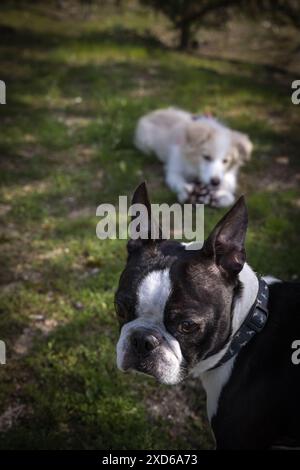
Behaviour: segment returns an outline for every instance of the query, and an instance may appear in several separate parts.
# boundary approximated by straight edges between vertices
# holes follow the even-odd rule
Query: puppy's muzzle
[[[212,177],[210,181],[210,183],[214,186],[218,186],[220,185],[221,181],[219,177]]]

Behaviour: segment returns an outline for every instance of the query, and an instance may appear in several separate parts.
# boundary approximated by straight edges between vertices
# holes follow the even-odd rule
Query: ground
[[[230,49],[223,55],[208,43],[197,53],[176,53],[162,33],[167,26],[162,18],[135,7],[121,12],[117,9],[90,11],[89,6],[69,8],[61,2],[28,3],[26,8],[21,2],[1,2],[0,34],[1,78],[7,84],[7,105],[1,106],[0,149],[1,188],[0,219],[1,223],[0,324],[1,338],[7,345],[7,365],[0,365],[0,448],[169,449],[210,448],[213,444],[206,419],[204,394],[199,383],[191,380],[175,387],[162,386],[144,377],[119,373],[115,364],[115,348],[118,332],[113,305],[113,296],[125,259],[125,241],[101,241],[96,238],[96,207],[103,202],[117,203],[118,195],[129,194],[140,181],[146,179],[154,202],[175,202],[175,197],[164,185],[162,167],[155,159],[143,156],[131,145],[134,126],[139,116],[154,108],[173,104],[195,111],[210,111],[230,125],[248,134],[256,145],[252,160],[242,171],[239,192],[246,194],[250,221],[247,243],[248,261],[258,273],[270,273],[281,278],[298,279],[300,256],[298,239],[300,198],[299,189],[299,108],[291,104],[291,81],[296,78],[288,67],[273,68],[245,41],[242,58],[236,48],[230,60]],[[224,211],[207,209],[205,213],[206,232],[220,217]]]

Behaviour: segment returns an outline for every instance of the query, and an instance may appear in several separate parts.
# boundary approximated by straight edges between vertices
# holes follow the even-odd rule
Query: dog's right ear
[[[249,138],[246,134],[236,131],[231,131],[233,145],[236,150],[239,157],[240,163],[242,163],[246,162],[250,160],[251,154],[253,149],[253,145]]]
[[[205,254],[213,259],[215,263],[223,273],[229,276],[237,275],[242,269],[246,260],[245,245],[245,240],[248,222],[247,208],[246,206],[244,197],[242,195],[232,208],[224,216],[219,222],[204,243],[203,250]]]
[[[161,230],[158,224],[153,219],[151,209],[151,204],[149,199],[147,187],[145,182],[142,182],[136,189],[132,198],[130,211],[131,219],[129,230],[131,237],[127,244],[127,249],[129,253],[151,242],[161,239]]]

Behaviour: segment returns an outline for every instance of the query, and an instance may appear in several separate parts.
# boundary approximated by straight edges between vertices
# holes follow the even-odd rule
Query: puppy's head
[[[186,158],[198,171],[198,177],[201,182],[205,184],[211,184],[217,186],[221,185],[225,174],[231,170],[235,170],[250,158],[252,150],[252,145],[247,135],[230,129],[224,126],[212,118],[202,118],[192,122],[187,126],[186,131],[184,147],[184,153]]]
[[[242,197],[217,225],[205,242],[201,250],[187,250],[180,242],[163,240],[130,240],[128,244],[128,257],[126,266],[121,275],[115,298],[116,311],[120,325],[120,336],[117,346],[117,364],[122,371],[134,370],[148,374],[162,383],[173,384],[180,382],[193,368],[201,363],[205,365],[205,360],[215,354],[223,347],[230,336],[232,309],[239,290],[238,274],[242,268],[245,261],[244,243],[247,224],[247,213],[244,201]],[[150,207],[145,185],[141,184],[134,194],[133,203],[143,201],[146,207]]]

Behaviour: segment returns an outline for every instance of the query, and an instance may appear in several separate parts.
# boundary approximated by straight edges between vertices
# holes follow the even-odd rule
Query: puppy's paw
[[[194,188],[193,184],[187,183],[185,183],[181,190],[177,192],[177,197],[179,202],[182,203],[188,202],[191,194],[192,194]]]
[[[227,207],[233,204],[235,200],[235,198],[233,194],[229,192],[222,191],[218,191],[213,194],[210,204],[213,207],[220,208]]]

